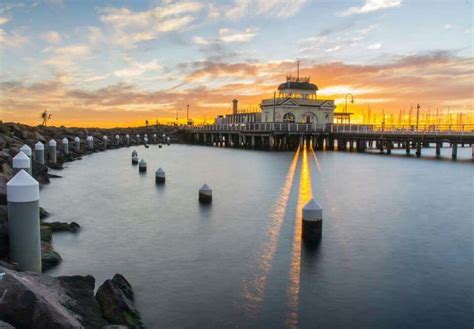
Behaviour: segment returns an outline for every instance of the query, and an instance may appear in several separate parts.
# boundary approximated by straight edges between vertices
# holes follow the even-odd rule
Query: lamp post
[[[416,120],[416,129],[418,132],[419,124],[419,114],[420,108],[421,108],[419,104],[417,104]]]
[[[275,122],[275,114],[276,98],[276,92],[274,92],[273,103],[273,120],[271,121]]]
[[[179,121],[178,112],[181,111],[181,108],[177,108],[176,111],[176,125],[178,126],[179,125]]]
[[[345,105],[344,112],[347,113],[347,101],[349,96],[351,97],[351,101],[352,105],[354,103],[354,99],[352,94],[351,93],[347,93],[345,96]],[[348,121],[350,124],[350,114],[349,117]]]

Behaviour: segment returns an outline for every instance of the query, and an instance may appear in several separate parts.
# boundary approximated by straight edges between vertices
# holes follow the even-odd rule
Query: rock
[[[33,176],[39,183],[44,184],[49,183],[48,169],[46,166],[35,160],[33,160]]]
[[[144,328],[144,326],[139,313],[135,307],[133,300],[133,291],[129,282],[120,274],[116,274],[113,278],[105,281],[99,288],[96,294],[96,298],[98,302],[104,318],[112,324],[123,325],[134,328]]]
[[[14,329],[16,328],[11,325],[7,323],[0,320],[0,329]]]
[[[12,263],[3,261],[0,261],[0,267],[3,267],[14,271],[18,271],[19,270],[18,267],[17,263],[13,263],[12,261]]]
[[[50,216],[50,213],[47,211],[42,207],[40,207],[40,219],[44,219]]]
[[[8,219],[7,206],[0,206],[0,257],[7,257],[9,252],[8,225]]]
[[[0,292],[4,294],[2,303],[0,303],[0,318],[18,328],[47,329],[66,328],[101,328],[108,324],[102,317],[100,309],[94,296],[95,279],[91,276],[64,276],[55,278],[42,274],[30,272],[16,272],[0,267],[0,271],[5,273],[0,283]]]
[[[130,327],[123,325],[107,325],[102,328],[103,329],[127,329]]]
[[[6,189],[7,179],[2,175],[4,174],[0,174],[0,205],[5,205],[7,204]]]
[[[41,244],[42,272],[46,271],[60,264],[62,260],[60,254],[55,251],[52,246],[49,242],[42,241]]]
[[[13,174],[13,170],[11,166],[7,163],[3,163],[2,166],[2,170],[3,174],[7,181],[8,181],[12,178]]]
[[[52,235],[53,231],[52,230],[49,226],[43,225],[41,225],[40,228],[41,241],[50,242],[52,239]]]
[[[42,224],[42,225],[47,226],[51,228],[52,232],[62,232],[66,231],[75,233],[76,232],[80,229],[80,225],[78,223],[74,222],[69,223],[57,222],[47,222]]]

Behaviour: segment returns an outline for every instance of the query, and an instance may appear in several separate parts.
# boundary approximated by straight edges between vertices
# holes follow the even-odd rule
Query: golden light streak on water
[[[312,154],[313,158],[315,161],[318,171],[319,172],[321,172],[321,169],[318,158],[317,159],[316,152],[315,153],[314,149],[311,145],[310,150]]]
[[[249,316],[256,316],[260,310],[261,304],[264,298],[267,278],[272,266],[272,261],[277,248],[278,240],[283,222],[292,186],[300,152],[299,146],[291,163],[278,199],[271,217],[271,220],[266,230],[265,242],[256,262],[257,269],[253,278],[243,281],[241,285],[242,295],[245,297],[244,310]]]
[[[298,203],[297,207],[293,245],[292,260],[290,265],[290,269],[288,293],[288,300],[289,312],[287,322],[288,327],[293,328],[297,328],[298,320],[299,291],[300,287],[301,254],[302,209],[307,202],[312,198],[312,193],[311,176],[308,155],[308,147],[306,145],[303,150],[303,155],[299,191]]]

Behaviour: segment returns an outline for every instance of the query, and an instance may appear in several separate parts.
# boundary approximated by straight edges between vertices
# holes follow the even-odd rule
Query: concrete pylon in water
[[[46,163],[45,162],[44,149],[44,145],[39,140],[35,145],[35,160],[42,164]]]
[[[67,155],[68,153],[69,155],[69,142],[67,138],[66,137],[62,139],[62,141],[63,153]]]
[[[29,174],[31,175],[31,165],[30,158],[22,151],[20,151],[12,160],[13,175],[16,175],[19,171],[24,170]]]
[[[49,161],[54,164],[57,163],[57,144],[55,140],[53,139],[51,139],[48,144],[48,149]]]
[[[165,182],[165,171],[161,168],[159,168],[155,173],[155,180],[156,184],[164,184]]]
[[[32,149],[26,144],[25,144],[19,149],[28,156],[30,160],[30,167],[32,170],[32,160],[33,158],[32,153]],[[30,173],[31,175],[31,172]]]
[[[322,229],[323,211],[320,205],[312,198],[302,209],[302,237],[304,241],[309,242],[316,242],[320,240],[322,235]]]
[[[80,152],[80,148],[81,142],[79,137],[77,135],[74,139],[74,143],[76,152]]]
[[[94,141],[93,137],[89,135],[90,136],[87,136],[86,140],[88,149],[91,150],[95,149],[94,148]]]
[[[39,207],[39,183],[34,179],[25,171],[21,169],[7,184],[7,190],[8,212],[9,223],[8,227],[9,233],[9,255],[12,260],[17,263],[20,271],[28,271],[41,272],[41,245],[40,230]]]
[[[145,173],[147,170],[147,165],[145,161],[144,160],[143,158],[139,163],[139,172],[141,173]]]
[[[199,190],[199,202],[204,204],[208,204],[212,202],[212,189],[205,183]]]

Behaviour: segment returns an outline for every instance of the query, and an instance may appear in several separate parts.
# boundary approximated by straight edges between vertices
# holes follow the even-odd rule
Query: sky
[[[301,61],[301,76],[309,76],[318,87],[318,98],[335,99],[338,111],[343,109],[347,92],[353,94],[355,103],[349,105],[349,111],[355,112],[354,121],[368,120],[369,107],[372,120],[385,114],[395,122],[406,117],[410,108],[420,103],[423,115],[438,113],[441,117],[449,112],[454,122],[462,112],[464,118],[474,124],[473,0],[293,0],[289,0],[129,1],[59,0],[19,1],[0,0],[0,120],[39,125],[41,112],[45,110],[52,114],[51,124],[70,126],[126,126],[143,125],[145,120],[163,122],[174,121],[177,116],[183,123],[189,106],[189,117],[197,123],[212,120],[216,115],[230,113],[233,99],[238,98],[240,110],[256,110],[262,98],[270,98],[288,74],[296,74],[296,59]]]

